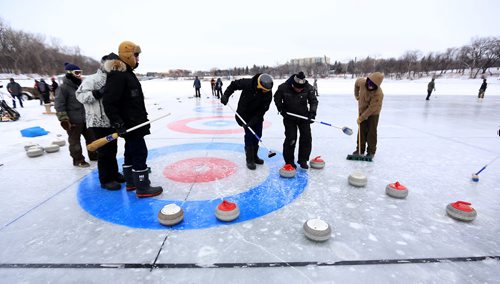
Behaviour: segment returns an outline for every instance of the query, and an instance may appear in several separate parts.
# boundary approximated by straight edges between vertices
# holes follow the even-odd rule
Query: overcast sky
[[[59,0],[0,0],[0,18],[13,29],[46,36],[48,43],[55,39],[61,46],[79,46],[82,54],[98,59],[107,52],[116,52],[120,41],[129,40],[141,46],[142,50],[138,72],[163,71],[180,68],[192,70],[207,70],[214,68],[250,67],[254,64],[274,66],[285,63],[293,58],[327,56],[334,60],[345,62],[355,57],[362,58],[369,56],[380,58],[399,57],[409,50],[419,50],[424,53],[444,51],[447,47],[458,47],[469,43],[472,37],[500,36],[500,1],[494,0],[380,0],[376,1],[358,0],[313,0],[305,1],[289,0],[283,1],[261,0],[244,1],[232,0],[202,0],[198,1],[182,0],[144,0],[140,1],[90,0],[77,1]]]

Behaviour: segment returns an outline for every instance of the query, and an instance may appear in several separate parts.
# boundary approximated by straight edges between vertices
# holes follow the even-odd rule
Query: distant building
[[[330,64],[330,58],[325,56],[321,57],[315,57],[305,58],[291,59],[290,62],[291,65],[295,65],[304,66],[320,64]]]

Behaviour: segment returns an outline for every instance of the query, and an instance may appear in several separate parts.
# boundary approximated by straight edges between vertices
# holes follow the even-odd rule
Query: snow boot
[[[115,178],[115,181],[119,183],[125,183],[126,181],[125,177],[120,173],[118,172]]]
[[[107,190],[120,190],[121,188],[121,184],[116,181],[109,181],[111,182],[101,183],[101,188],[103,188]]]
[[[147,169],[139,170],[132,170],[132,174],[136,188],[136,195],[138,198],[149,197],[157,196],[163,192],[163,190],[161,186],[155,187],[150,186],[150,183],[148,169],[146,168]]]
[[[136,189],[132,173],[132,165],[123,165],[123,175],[125,179],[126,185],[126,190],[128,191],[132,191]]]
[[[255,164],[261,165],[264,164],[264,160],[260,159],[258,156],[258,154],[259,146],[257,146],[255,147],[255,151],[254,160]]]
[[[255,148],[252,146],[247,146],[245,147],[246,157],[246,164],[247,168],[251,170],[255,170],[256,169],[255,158]]]

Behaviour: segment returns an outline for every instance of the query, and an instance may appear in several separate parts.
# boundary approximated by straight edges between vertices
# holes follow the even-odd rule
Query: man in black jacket
[[[315,95],[314,89],[307,81],[303,72],[293,75],[285,82],[279,86],[274,96],[274,101],[278,110],[283,117],[283,122],[285,129],[285,139],[283,145],[283,153],[285,164],[289,164],[296,168],[294,161],[294,153],[297,140],[297,127],[300,134],[298,156],[298,162],[302,169],[308,169],[309,167],[307,163],[312,149],[312,138],[310,124],[313,122],[310,120],[315,118],[318,104],[318,101]],[[287,115],[286,112],[288,112],[307,117],[310,119],[307,120]]]
[[[237,90],[242,90],[241,94],[236,112],[246,121],[246,125],[236,116],[236,120],[239,125],[244,127],[245,131],[244,142],[245,140],[246,164],[248,169],[255,170],[257,164],[261,165],[265,162],[258,157],[259,141],[247,127],[250,127],[258,137],[262,137],[262,133],[264,116],[268,109],[272,100],[272,94],[273,80],[271,76],[267,74],[257,74],[251,78],[235,80],[231,82],[221,97],[221,103],[225,105],[227,104],[230,96]]]
[[[15,82],[13,78],[10,78],[10,83],[7,84],[7,89],[8,91],[11,95],[13,99],[13,108],[16,108],[16,97],[19,101],[19,103],[22,108],[25,106],[23,106],[22,97],[22,89],[20,85],[16,82]]]
[[[144,126],[126,134],[126,130],[137,125],[148,121],[142,88],[140,83],[133,71],[138,65],[139,55],[141,51],[140,47],[134,43],[129,41],[124,41],[119,46],[118,55],[118,59],[107,61],[104,67],[109,71],[106,81],[105,95],[103,97],[103,103],[105,112],[109,119],[111,124],[125,140],[125,150],[124,157],[123,174],[128,184],[134,183],[136,190],[136,196],[140,198],[145,197],[151,197],[161,194],[163,190],[161,186],[155,187],[150,185],[149,175],[149,171],[146,163],[148,151],[144,136],[150,134],[150,125]]]

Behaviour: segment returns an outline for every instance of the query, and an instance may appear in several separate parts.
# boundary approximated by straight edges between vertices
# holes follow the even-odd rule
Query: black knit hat
[[[297,88],[299,89],[303,89],[305,86],[307,82],[307,81],[303,72],[302,71],[297,74],[294,75],[292,85]]]

